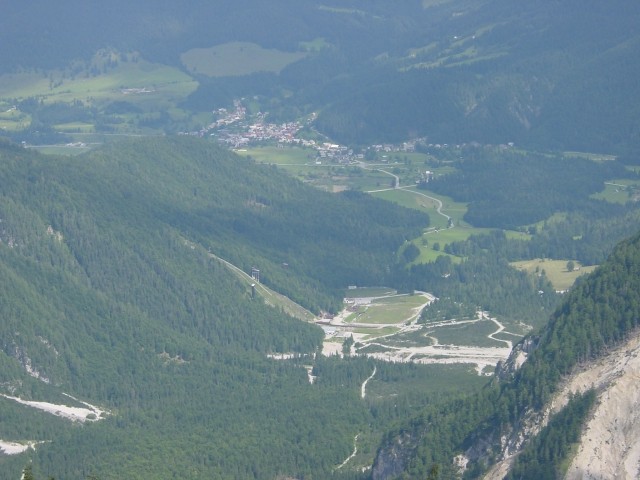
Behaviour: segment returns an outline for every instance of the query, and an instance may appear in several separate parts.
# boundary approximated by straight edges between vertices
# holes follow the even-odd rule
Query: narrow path
[[[504,331],[505,328],[503,324],[500,323],[497,319],[493,318],[487,318],[490,320],[494,323],[495,323],[498,328],[496,331],[486,336],[489,338],[493,340],[498,342],[502,342],[506,343],[509,349],[513,349],[513,345],[511,341],[495,338],[495,335]]]
[[[345,459],[339,466],[334,469],[338,470],[345,466],[346,464],[356,456],[357,452],[357,443],[360,433],[354,436],[354,446],[353,451],[350,456]],[[364,399],[366,398],[366,386],[369,381],[374,377],[377,371],[377,366],[374,365],[374,368],[372,374],[364,380],[361,386],[361,398]]]
[[[375,376],[377,370],[377,366],[374,365],[374,369],[371,375],[362,383],[361,390],[361,398],[365,400],[366,394],[366,386],[369,381]]]

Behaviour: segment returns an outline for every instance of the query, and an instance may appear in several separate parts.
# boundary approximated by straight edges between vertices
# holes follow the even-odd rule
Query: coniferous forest
[[[503,0],[268,0],[187,0],[176,2],[64,0],[60,2],[5,2],[0,15],[0,479],[32,479],[435,480],[482,478],[507,459],[506,479],[564,478],[595,409],[605,406],[603,385],[571,393],[553,413],[550,405],[570,377],[638,336],[640,317],[640,83],[640,4],[626,0],[542,2]]]
[[[210,253],[214,253],[249,271],[260,265],[263,282],[298,298],[310,309],[336,308],[341,282],[381,282],[395,259],[390,250],[426,221],[425,216],[359,195],[333,196],[302,185],[274,169],[256,166],[217,147],[193,139],[135,140],[81,157],[43,156],[6,143],[1,148],[2,187],[0,244],[3,379],[4,391],[27,400],[70,401],[63,392],[99,405],[110,412],[104,420],[80,427],[40,412],[27,415],[8,399],[3,399],[3,434],[54,441],[34,455],[34,472],[75,479],[99,472],[100,478],[120,478],[126,475],[142,478],[201,475],[210,478],[271,478],[284,473],[327,475],[349,453],[355,430],[368,421],[368,413],[359,399],[359,383],[370,374],[370,365],[350,379],[353,389],[336,386],[330,370],[321,369],[316,384],[310,385],[303,364],[312,365],[323,336],[320,328],[294,319],[267,305]],[[7,478],[14,478],[25,457],[2,459]],[[301,359],[276,363],[264,355],[279,353],[297,353]],[[34,365],[36,380],[22,369]],[[367,202],[377,204],[373,216]]]
[[[531,338],[536,346],[522,367],[512,377],[491,383],[475,395],[436,408],[427,408],[388,437],[388,443],[380,451],[374,473],[399,467],[386,465],[388,454],[399,443],[404,445],[394,455],[400,465],[399,478],[425,478],[435,466],[444,478],[454,478],[458,475],[451,459],[474,443],[481,443],[483,452],[467,469],[464,477],[473,478],[481,475],[487,466],[487,459],[498,452],[500,434],[508,434],[510,427],[521,422],[527,412],[540,410],[557,390],[560,382],[579,364],[592,360],[636,333],[640,316],[637,297],[640,262],[640,234],[618,245],[607,261],[565,298],[541,332]],[[576,396],[554,417],[517,458],[508,478],[561,478],[564,473],[561,468],[578,437],[595,397],[592,390]]]

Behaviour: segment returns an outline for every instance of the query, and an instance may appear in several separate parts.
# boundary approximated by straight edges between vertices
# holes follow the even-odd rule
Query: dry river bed
[[[465,320],[451,320],[439,322],[432,322],[428,324],[429,333],[424,335],[431,345],[416,346],[406,342],[390,341],[401,335],[422,330],[424,326],[417,323],[422,309],[434,300],[433,296],[424,292],[416,292],[425,299],[420,306],[407,309],[407,315],[388,323],[368,323],[356,320],[352,321],[355,309],[384,308],[384,299],[397,299],[402,295],[388,295],[380,297],[357,298],[352,300],[349,306],[329,321],[319,321],[327,333],[322,354],[329,355],[342,354],[342,342],[351,335],[359,348],[352,347],[352,354],[363,354],[380,360],[394,362],[411,362],[425,364],[474,364],[479,375],[486,374],[491,375],[496,364],[509,356],[513,345],[512,341],[494,337],[498,334],[506,334],[517,340],[521,335],[506,331],[504,325],[484,312],[478,312],[477,319]],[[440,327],[454,327],[489,321],[495,323],[495,330],[487,335],[497,346],[453,345],[441,344],[433,331]],[[379,346],[379,352],[361,352],[367,346]],[[380,333],[391,329],[393,333]],[[356,319],[360,319],[363,315],[355,315]]]

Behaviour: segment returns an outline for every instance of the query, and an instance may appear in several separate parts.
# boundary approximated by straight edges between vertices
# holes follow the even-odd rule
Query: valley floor
[[[505,326],[495,318],[491,318],[486,312],[478,312],[476,319],[455,319],[425,324],[418,324],[421,310],[435,299],[432,295],[424,292],[417,292],[413,295],[383,295],[375,297],[357,297],[346,300],[347,308],[328,321],[322,320],[317,321],[326,329],[327,337],[322,351],[326,355],[340,354],[342,350],[342,340],[352,336],[355,342],[351,352],[385,361],[396,362],[411,362],[425,364],[474,364],[479,375],[491,375],[496,364],[509,356],[514,342],[506,338],[497,338],[496,335],[508,336],[517,341],[522,335],[505,331]],[[460,337],[460,341],[455,343],[441,342],[438,337],[438,329],[452,330],[465,329],[465,335]],[[489,324],[494,326],[488,333],[484,333]],[[404,310],[397,308],[404,304]],[[473,338],[481,335],[483,339]],[[479,325],[484,328],[476,329]]]

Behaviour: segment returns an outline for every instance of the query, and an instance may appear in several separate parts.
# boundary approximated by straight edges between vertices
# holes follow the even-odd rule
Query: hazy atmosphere
[[[640,477],[639,364],[640,329],[640,6],[628,1],[412,0],[268,0],[153,2],[140,0],[32,2],[7,1],[0,16],[0,479],[234,479],[238,480],[589,479]]]

